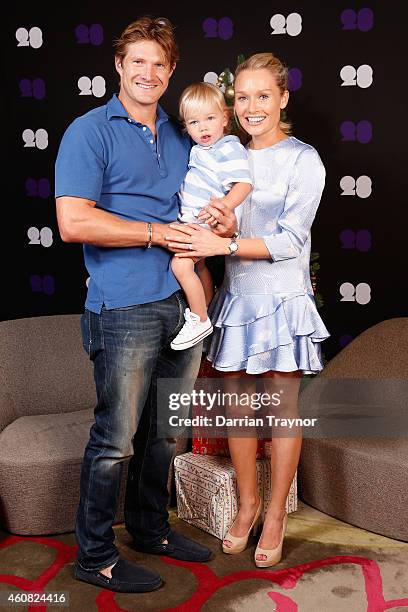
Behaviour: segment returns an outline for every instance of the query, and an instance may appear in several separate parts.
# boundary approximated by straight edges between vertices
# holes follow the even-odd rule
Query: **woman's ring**
[[[192,250],[193,246],[192,248],[192,243],[188,243],[188,248],[187,246],[188,250]]]

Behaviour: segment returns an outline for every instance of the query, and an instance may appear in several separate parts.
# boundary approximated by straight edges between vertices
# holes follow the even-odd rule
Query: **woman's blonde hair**
[[[252,70],[266,69],[271,72],[275,80],[277,86],[282,94],[288,90],[288,70],[281,60],[271,53],[260,53],[253,55],[238,65],[235,71],[234,80],[235,81],[238,75],[245,70]],[[292,123],[286,119],[286,114],[284,108],[281,111],[281,119],[279,123],[279,127],[285,134],[290,135],[292,130]]]
[[[227,112],[229,117],[229,110],[226,104],[224,96],[221,90],[218,86],[205,82],[199,82],[189,85],[182,93],[179,102],[179,114],[182,121],[185,122],[187,117],[201,112],[206,109],[217,107],[223,112]],[[227,125],[224,131],[227,131],[229,125]]]

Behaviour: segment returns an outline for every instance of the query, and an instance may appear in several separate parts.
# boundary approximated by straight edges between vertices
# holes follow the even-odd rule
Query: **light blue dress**
[[[249,162],[254,184],[253,192],[242,205],[241,238],[263,238],[270,255],[269,259],[245,259],[238,256],[227,256],[224,280],[211,303],[209,314],[215,328],[207,357],[216,370],[229,371],[245,370],[251,374],[259,374],[270,370],[286,372],[298,370],[317,373],[322,367],[320,344],[329,334],[317,311],[310,279],[311,226],[319,204],[325,181],[325,170],[317,151],[294,137],[289,137],[271,146],[260,150],[248,149]]]

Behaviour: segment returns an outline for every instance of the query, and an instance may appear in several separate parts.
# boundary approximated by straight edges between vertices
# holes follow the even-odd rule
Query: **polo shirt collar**
[[[126,110],[118,98],[117,94],[114,94],[107,104],[107,119],[110,120],[115,117],[120,117],[128,119],[128,114]],[[157,115],[156,124],[157,126],[166,121],[168,121],[169,117],[159,104],[157,107]]]

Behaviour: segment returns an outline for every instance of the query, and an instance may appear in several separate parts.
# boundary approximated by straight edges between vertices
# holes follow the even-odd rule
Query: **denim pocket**
[[[116,311],[120,312],[125,311],[123,312],[134,310],[139,308],[143,305],[139,304],[135,304],[135,305],[126,306],[122,307],[118,307],[113,309],[109,309],[112,311]]]

